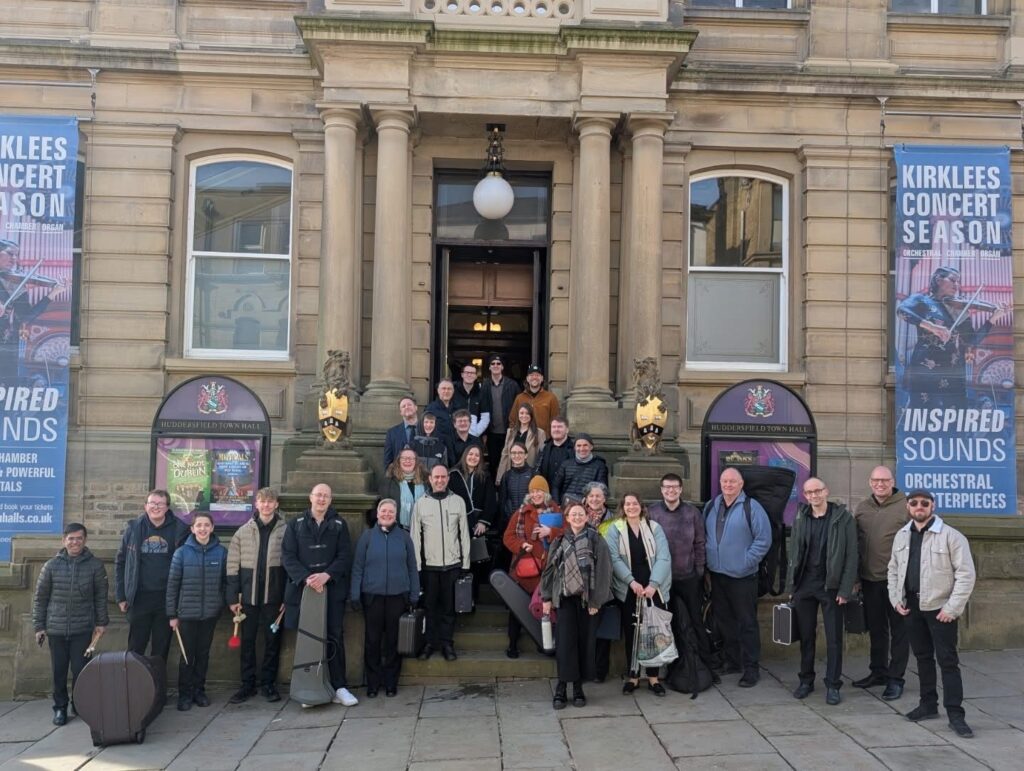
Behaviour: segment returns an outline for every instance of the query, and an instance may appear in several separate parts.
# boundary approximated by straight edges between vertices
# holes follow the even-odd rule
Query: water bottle
[[[551,620],[549,614],[543,614],[541,618],[542,646],[546,651],[550,651],[554,650],[555,646],[553,635],[553,630]]]

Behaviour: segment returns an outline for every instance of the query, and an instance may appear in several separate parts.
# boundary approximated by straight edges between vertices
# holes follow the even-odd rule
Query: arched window
[[[279,360],[288,358],[288,333],[290,313],[292,170],[288,165],[273,160],[238,157],[217,157],[194,164],[191,168],[185,334],[185,355],[200,358],[237,358]]]
[[[693,176],[690,185],[689,265],[687,293],[687,328],[686,363],[692,369],[786,370],[787,362],[787,290],[789,213],[788,185],[784,180],[738,170]]]

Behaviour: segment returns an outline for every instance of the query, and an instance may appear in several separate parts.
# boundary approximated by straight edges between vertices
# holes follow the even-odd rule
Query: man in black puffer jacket
[[[102,634],[109,622],[107,607],[108,578],[102,563],[86,546],[87,532],[85,526],[78,523],[69,523],[64,528],[63,547],[56,556],[45,563],[38,577],[33,600],[33,622],[36,641],[40,646],[48,639],[52,666],[54,690],[54,724],[60,726],[66,723],[69,700],[67,678],[70,664],[73,685],[85,664],[86,655],[94,630]]]
[[[581,433],[576,437],[574,457],[564,462],[555,475],[551,490],[553,498],[564,508],[567,497],[582,501],[584,488],[591,482],[597,481],[607,485],[609,477],[607,464],[603,459],[593,454],[593,441],[589,434]]]

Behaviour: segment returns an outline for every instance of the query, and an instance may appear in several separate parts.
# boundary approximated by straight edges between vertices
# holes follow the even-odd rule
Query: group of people
[[[531,367],[524,392],[501,377],[502,360],[492,356],[487,386],[478,385],[472,364],[464,368],[459,386],[443,380],[422,419],[411,397],[399,403],[402,422],[388,431],[385,443],[387,472],[374,520],[352,549],[348,526],[334,509],[329,485],[315,485],[304,513],[285,523],[271,487],[257,492],[254,517],[235,532],[227,549],[217,540],[209,514],[195,513],[190,527],[169,512],[169,497],[163,489],[149,492],[144,513],[127,524],[115,562],[115,598],[129,622],[129,650],[166,658],[174,635],[183,649],[178,676],[178,710],[207,706],[206,676],[214,630],[225,605],[242,617],[239,704],[257,694],[276,702],[281,628],[296,629],[302,591],[327,592],[327,661],[335,702],[351,707],[359,702],[347,687],[343,628],[346,608],[363,611],[366,697],[396,695],[401,665],[398,641],[401,614],[419,603],[426,613],[426,636],[419,657],[455,660],[455,584],[472,569],[473,539],[486,538],[492,551],[486,567],[502,567],[542,604],[543,613],[555,615],[557,677],[553,707],[574,706],[586,704],[582,681],[607,678],[611,639],[624,638],[629,668],[621,690],[632,694],[645,676],[650,693],[665,696],[659,669],[636,667],[632,651],[638,604],[671,610],[677,640],[692,629],[698,658],[716,674],[740,673],[739,686],[756,687],[760,677],[760,633],[757,616],[759,567],[773,540],[765,508],[745,493],[741,471],[727,467],[719,478],[720,493],[701,510],[682,500],[683,480],[673,473],[661,478],[660,499],[650,506],[636,493],[622,494],[616,513],[608,510],[608,467],[585,432],[572,437],[555,397],[544,389],[540,367]],[[815,635],[820,608],[826,637],[826,702],[837,705],[841,698],[843,606],[860,595],[871,640],[870,674],[853,684],[863,688],[884,686],[883,699],[901,698],[910,647],[919,660],[920,704],[906,716],[913,721],[937,717],[936,659],[943,676],[943,704],[953,730],[968,737],[956,649],[957,625],[976,580],[967,539],[935,515],[933,495],[921,489],[904,496],[887,467],[877,467],[870,476],[871,494],[850,510],[830,499],[821,479],[807,479],[792,532],[787,586],[800,634],[801,662],[795,698],[806,699],[814,690]],[[54,678],[54,722],[61,726],[68,717],[67,671],[77,678],[94,632],[107,627],[106,572],[86,546],[86,527],[69,523],[60,553],[45,564],[36,588],[33,620],[40,645],[49,638]],[[518,658],[521,623],[510,613],[506,656]],[[709,591],[722,651],[717,651],[702,611]],[[257,639],[263,634],[263,657],[257,658]]]

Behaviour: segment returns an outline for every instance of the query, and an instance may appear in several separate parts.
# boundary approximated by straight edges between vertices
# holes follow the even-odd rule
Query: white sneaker
[[[358,704],[358,699],[346,688],[342,687],[337,689],[333,699],[332,698],[333,703],[339,703],[347,707],[351,707]]]

